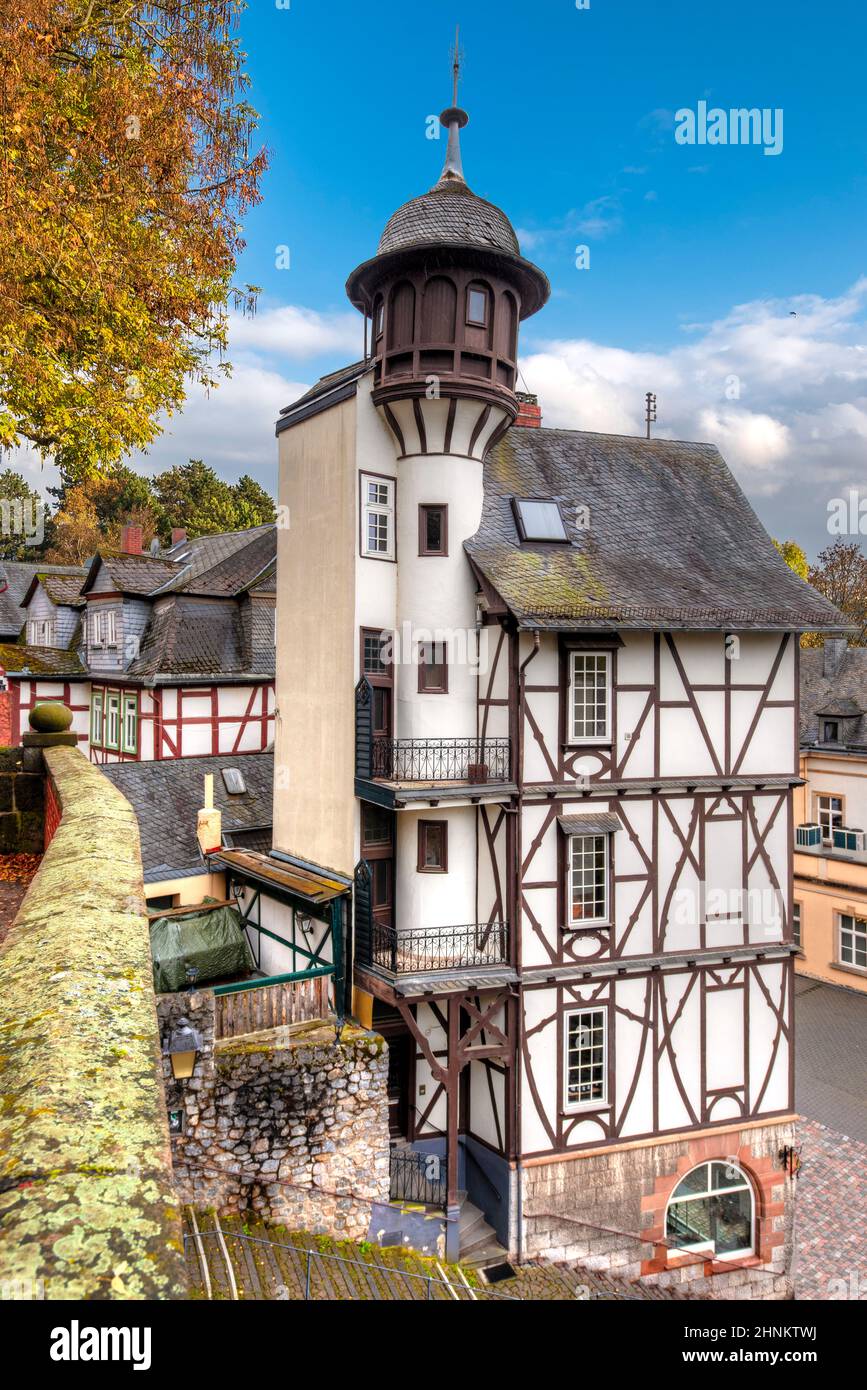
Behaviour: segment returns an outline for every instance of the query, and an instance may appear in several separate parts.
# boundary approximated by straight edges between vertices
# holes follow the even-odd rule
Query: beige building
[[[795,966],[798,973],[867,992],[867,648],[848,648],[844,639],[827,639],[824,648],[801,652],[801,774],[806,784],[796,791],[794,874],[795,936],[802,950]]]

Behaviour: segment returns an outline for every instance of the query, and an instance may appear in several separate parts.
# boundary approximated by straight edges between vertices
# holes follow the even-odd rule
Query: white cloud
[[[292,304],[261,310],[253,315],[233,314],[230,326],[230,340],[233,352],[239,350],[263,353],[278,353],[285,358],[304,359],[332,352],[347,354],[347,360],[354,360],[363,354],[363,327],[361,315],[354,311],[322,313]]]
[[[867,276],[836,299],[804,294],[787,300],[760,300],[736,306],[718,321],[685,327],[686,342],[662,353],[615,350],[585,339],[541,342],[522,359],[522,370],[530,389],[539,393],[546,424],[605,432],[642,434],[645,391],[654,390],[658,398],[657,435],[716,443],[772,530],[800,536],[816,550],[827,543],[827,503],[848,486],[866,488],[867,462]]]

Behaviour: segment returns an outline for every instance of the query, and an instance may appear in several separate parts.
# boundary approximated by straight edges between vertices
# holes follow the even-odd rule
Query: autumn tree
[[[801,546],[793,540],[778,541],[772,538],[773,544],[792,571],[800,578],[807,581],[809,569],[809,563],[805,553]]]
[[[240,218],[257,200],[265,153],[250,153],[256,115],[244,98],[247,81],[236,31],[242,0],[0,0],[0,445],[27,441],[58,464],[67,482],[109,470],[129,449],[145,447],[160,431],[159,416],[181,407],[188,379],[215,386],[222,372],[236,259],[243,246]]]
[[[867,645],[867,559],[858,542],[846,542],[840,537],[819,554],[816,564],[809,569],[808,582],[845,614],[858,629],[857,633],[850,635],[849,640],[853,645]],[[820,644],[818,637],[812,645]]]

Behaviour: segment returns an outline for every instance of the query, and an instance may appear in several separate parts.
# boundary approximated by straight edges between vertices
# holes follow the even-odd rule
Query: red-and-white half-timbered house
[[[0,646],[0,662],[8,689],[10,736],[16,741],[28,730],[29,713],[38,702],[59,700],[71,707],[81,749],[99,764],[262,752],[272,745],[275,719],[274,688],[276,530],[272,524],[239,532],[188,540],[182,530],[174,531],[171,547],[143,554],[139,526],[124,527],[120,554],[95,557],[89,568],[61,574],[36,570],[22,601],[23,622],[20,641]]]
[[[279,417],[280,498],[294,522],[278,539],[278,616],[292,616],[294,643],[278,649],[274,829],[276,846],[355,875],[355,1011],[389,1040],[393,1195],[442,1204],[449,1253],[569,1258],[726,1297],[787,1295],[793,1177],[792,802],[798,779],[798,633],[844,626],[842,616],[787,569],[714,446],[543,428],[537,400],[516,391],[518,324],[546,301],[546,277],[524,258],[506,215],[468,190],[458,140],[467,114],[444,111],[449,147],[440,182],[391,216],[375,255],[350,275],[347,294],[365,316],[366,358],[326,378]]]

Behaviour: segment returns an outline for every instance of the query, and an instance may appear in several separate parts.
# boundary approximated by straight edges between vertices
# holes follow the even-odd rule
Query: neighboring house
[[[273,753],[257,753],[244,756],[187,757],[155,763],[130,762],[107,764],[102,771],[134,807],[139,824],[146,896],[149,909],[175,907],[201,903],[206,897],[222,899],[226,896],[225,872],[208,863],[197,841],[197,815],[203,804],[205,776],[213,775],[214,805],[221,815],[223,847],[268,851],[272,843]]]
[[[538,403],[516,392],[518,325],[547,299],[546,277],[524,258],[506,215],[470,192],[461,173],[458,133],[465,113],[446,111],[450,147],[440,183],[393,214],[374,256],[349,276],[348,295],[370,325],[371,358],[328,377],[280,415],[280,498],[294,522],[278,539],[278,621],[294,634],[278,651],[274,845],[355,877],[355,1012],[389,1039],[394,1196],[413,1164],[442,1158],[450,1253],[458,1248],[465,1192],[512,1254],[605,1259],[666,1283],[698,1261],[699,1287],[783,1296],[792,1195],[785,1154],[793,1138],[793,956],[790,871],[797,764],[798,633],[846,626],[840,614],[787,569],[714,446],[541,428]]]
[[[796,840],[794,860],[795,937],[802,951],[795,965],[799,973],[867,992],[867,648],[848,648],[845,639],[826,639],[824,648],[801,651],[800,758],[804,783],[795,796]]]
[[[120,555],[95,557],[87,571],[58,576],[41,571],[33,575],[24,599],[25,643],[0,647],[0,664],[10,686],[12,736],[26,732],[29,712],[39,700],[61,699],[71,707],[81,747],[96,762],[151,760],[264,751],[273,741],[274,717],[275,575],[276,527],[271,525],[189,541],[177,531],[168,550],[142,554],[140,527],[124,527]]]
[[[18,643],[19,639],[32,643],[31,669],[46,673],[52,671],[54,663],[52,653],[56,637],[51,625],[56,615],[53,608],[41,615],[41,623],[30,632],[26,631],[27,611],[24,605],[36,575],[61,579],[68,577],[72,585],[81,583],[86,571],[75,567],[3,560],[0,564],[0,746],[18,742],[17,714],[13,714],[12,695],[7,677],[9,669],[18,670],[22,662],[21,653],[14,650],[6,660],[9,645]],[[69,665],[65,657],[60,665]]]

